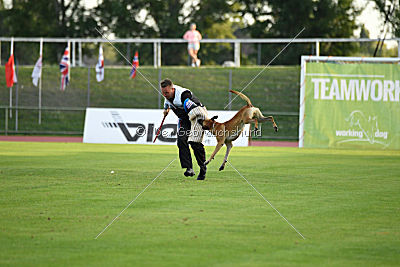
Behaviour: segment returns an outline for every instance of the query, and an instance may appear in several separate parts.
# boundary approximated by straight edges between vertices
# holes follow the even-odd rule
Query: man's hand
[[[169,108],[163,111],[164,118],[165,117],[168,115],[170,109]]]

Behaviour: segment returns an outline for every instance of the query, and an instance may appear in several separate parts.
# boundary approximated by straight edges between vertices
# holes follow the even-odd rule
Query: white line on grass
[[[248,83],[240,92],[242,92],[259,76],[275,59],[291,44],[305,29],[305,27],[303,27],[303,29],[279,52],[264,68]],[[237,94],[225,107],[224,109],[226,109],[238,96]]]
[[[290,226],[304,239],[306,238],[289,222],[267,199],[251,184],[236,168],[228,161],[228,164],[244,179],[259,195],[275,210]]]
[[[113,219],[96,237],[94,238],[97,239],[114,221],[132,204],[132,203],[136,201],[141,194],[159,177],[176,159],[177,158],[175,158],[150,182],[133,200]]]

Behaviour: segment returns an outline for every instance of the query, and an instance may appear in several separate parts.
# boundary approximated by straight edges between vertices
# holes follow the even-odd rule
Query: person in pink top
[[[199,42],[202,38],[200,32],[196,30],[196,25],[197,24],[193,23],[190,26],[190,30],[189,30],[184,34],[183,38],[188,41],[188,52],[190,56],[192,59],[192,67],[196,67],[195,66],[199,67],[201,62],[199,58],[198,60],[197,54],[200,47],[200,42]]]

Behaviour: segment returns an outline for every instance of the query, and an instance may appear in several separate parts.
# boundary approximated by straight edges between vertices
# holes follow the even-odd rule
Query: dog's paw
[[[224,169],[225,166],[223,165],[221,165],[219,169],[219,171],[225,170]]]
[[[278,132],[278,128],[279,127],[275,126],[274,127],[275,132]]]

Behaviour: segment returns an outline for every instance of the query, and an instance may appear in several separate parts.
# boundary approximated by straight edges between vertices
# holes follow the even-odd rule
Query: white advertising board
[[[132,109],[110,108],[87,108],[86,112],[83,142],[88,143],[128,144],[152,144],[157,130],[162,120],[163,114],[161,109]],[[159,145],[176,145],[177,135],[178,119],[172,110],[166,118],[162,128],[162,132],[154,144]],[[216,111],[212,110],[208,112],[210,117],[218,115],[217,122],[224,122],[230,119],[235,115],[237,111]],[[234,142],[234,146],[248,146],[248,138],[250,131],[250,125],[246,125],[244,130],[240,137]],[[217,144],[216,139],[209,131],[205,131],[203,144],[207,146],[214,146]]]

